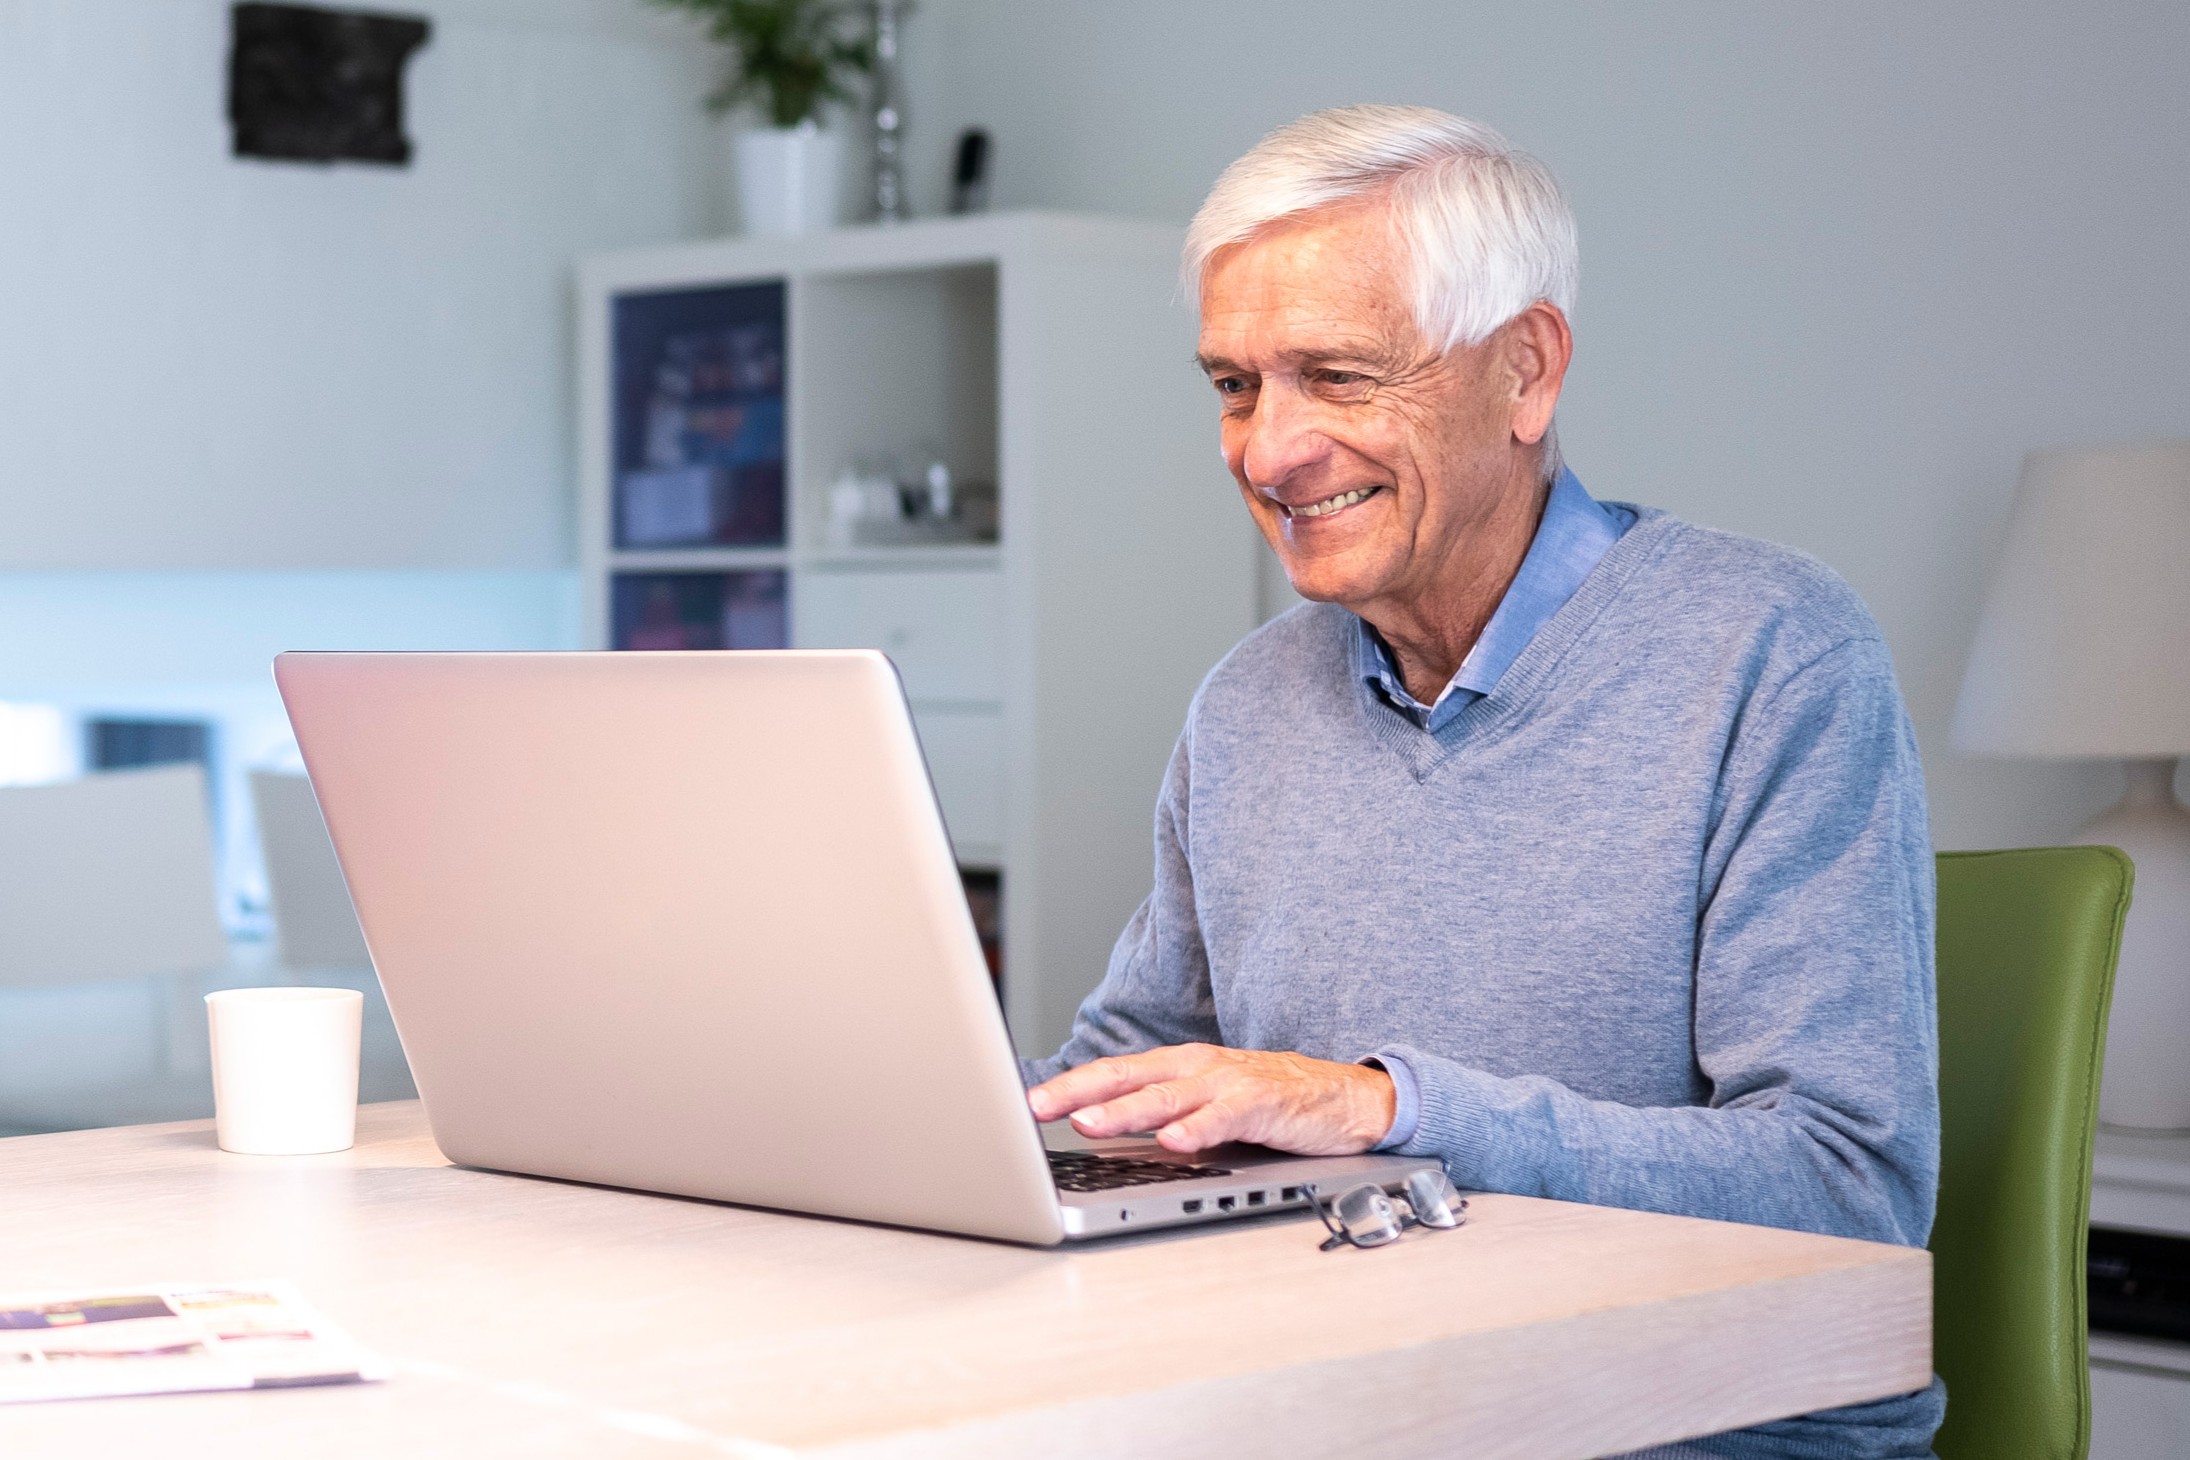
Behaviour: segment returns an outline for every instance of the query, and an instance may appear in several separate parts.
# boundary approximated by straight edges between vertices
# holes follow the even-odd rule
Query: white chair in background
[[[309,779],[302,775],[260,771],[250,776],[281,963],[291,969],[369,969],[370,957]]]
[[[196,764],[99,773],[52,785],[0,788],[0,1110],[0,1121],[52,1128],[139,1117],[132,1092],[193,1079],[204,1060],[203,1011],[196,1001],[204,973],[227,965],[230,953],[219,917],[206,778]]]
[[[204,772],[194,764],[100,773],[52,785],[0,788],[0,985],[47,985],[145,975],[199,972],[225,964],[229,952],[218,914],[215,866]]]

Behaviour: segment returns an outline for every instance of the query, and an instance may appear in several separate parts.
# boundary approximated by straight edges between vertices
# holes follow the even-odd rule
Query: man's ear
[[[1538,300],[1500,328],[1514,391],[1512,433],[1517,442],[1533,446],[1542,440],[1550,427],[1572,354],[1572,334],[1562,310],[1547,301]]]

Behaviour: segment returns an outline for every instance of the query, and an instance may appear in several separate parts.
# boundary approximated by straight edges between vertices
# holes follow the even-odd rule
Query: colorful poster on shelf
[[[781,545],[785,538],[785,291],[781,282],[621,294],[612,301],[613,541],[621,549]]]

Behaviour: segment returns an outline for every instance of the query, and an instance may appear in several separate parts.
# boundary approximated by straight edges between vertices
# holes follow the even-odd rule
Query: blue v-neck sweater
[[[1918,756],[1878,628],[1853,592],[1824,566],[1793,552],[1644,511],[1483,697],[1431,732],[1393,707],[1354,671],[1357,619],[1329,604],[1299,607],[1247,637],[1209,676],[1195,698],[1158,799],[1155,889],[1131,921],[1063,1050],[1028,1069],[1033,1079],[1105,1055],[1192,1041],[1406,1064],[1420,1101],[1404,1152],[1439,1157],[1462,1186],[1922,1245],[1933,1221],[1938,1145],[1931,854]],[[1944,1403],[1938,1385],[1917,1395],[1703,1441],[1672,1454],[1864,1457],[1926,1454]]]

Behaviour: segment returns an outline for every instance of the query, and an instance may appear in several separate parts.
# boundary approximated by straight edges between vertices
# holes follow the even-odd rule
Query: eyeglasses
[[[1449,1230],[1465,1225],[1468,1204],[1441,1169],[1420,1170],[1407,1177],[1404,1195],[1394,1196],[1373,1182],[1352,1187],[1327,1203],[1312,1183],[1303,1192],[1331,1235],[1319,1247],[1326,1252],[1346,1246],[1373,1248],[1394,1243],[1406,1230],[1418,1226]]]

